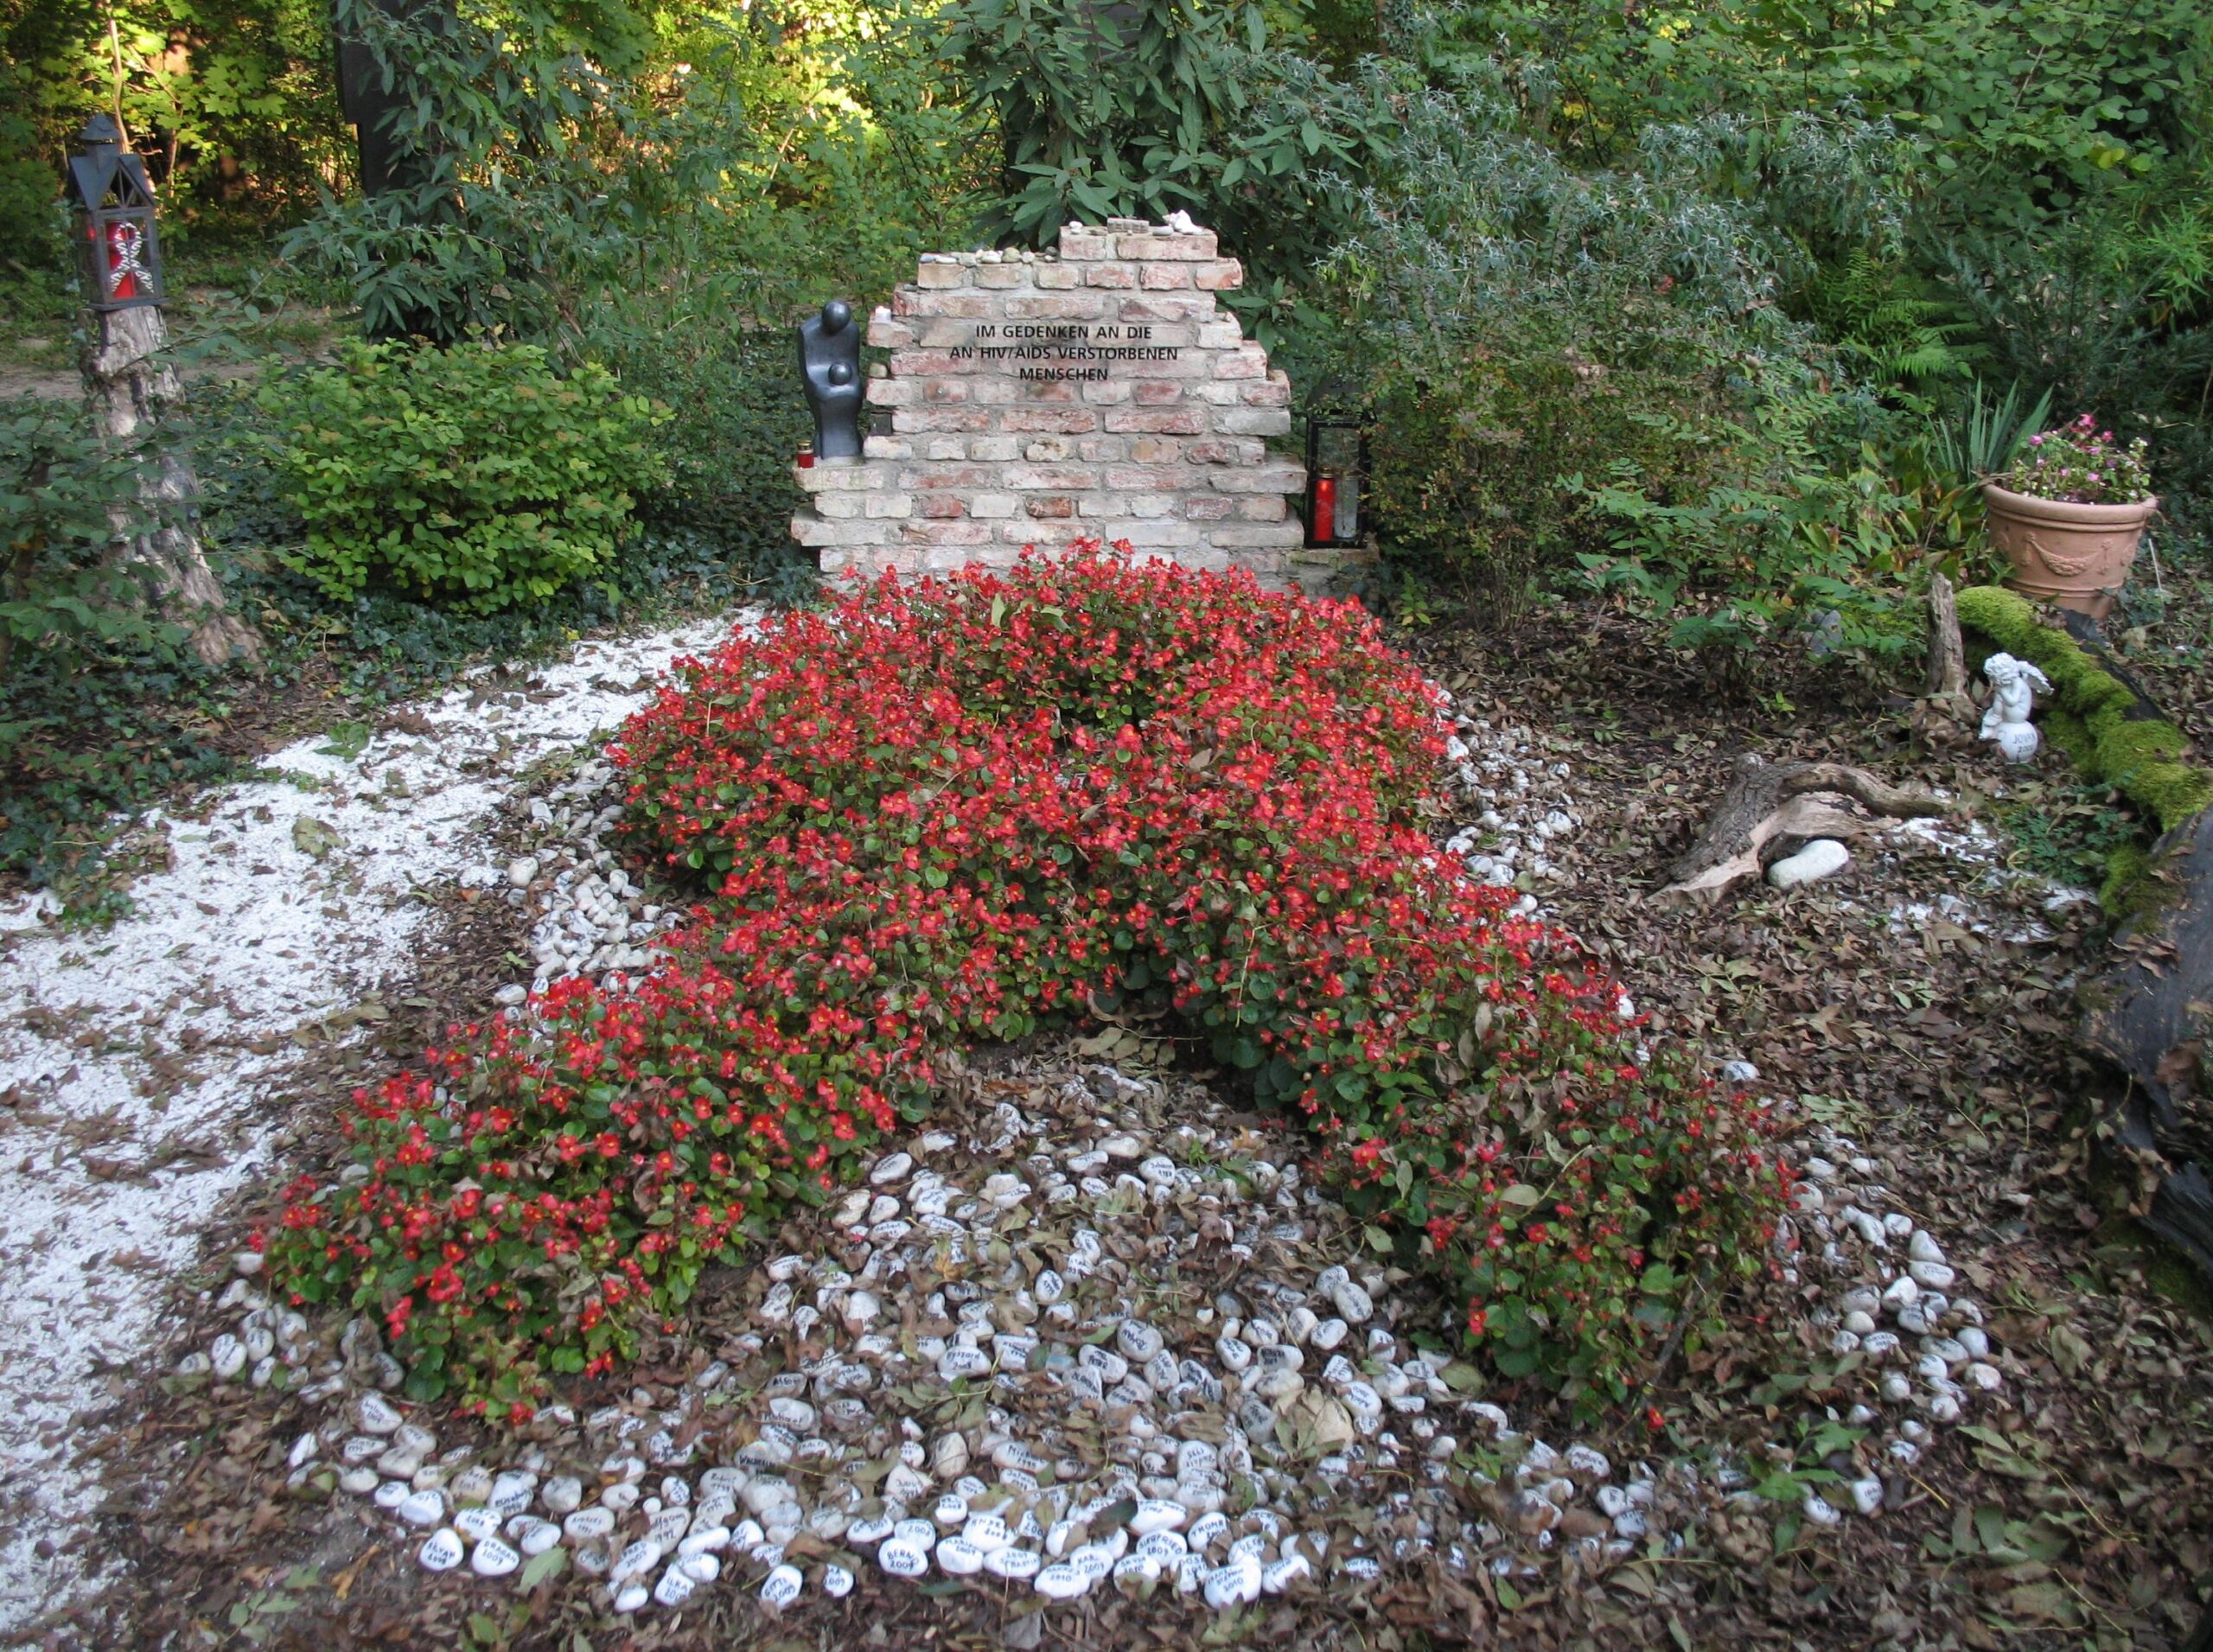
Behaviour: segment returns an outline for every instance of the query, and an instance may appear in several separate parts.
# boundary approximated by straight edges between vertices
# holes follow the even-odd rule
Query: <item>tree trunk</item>
[[[2101,1060],[2103,1096],[2114,1140],[2142,1181],[2135,1209],[2148,1228],[2186,1255],[2209,1279],[2213,1279],[2213,1194],[2202,1167],[2213,1161],[2213,808],[2172,830],[2155,847],[2153,876],[2163,884],[2160,904],[2130,922],[2115,941],[2116,964],[2080,989],[2079,1042]],[[2145,1184],[2152,1188],[2148,1203],[2140,1198]]]
[[[118,559],[150,569],[158,603],[166,616],[191,630],[190,646],[200,659],[216,666],[238,654],[258,660],[261,641],[251,626],[229,612],[226,597],[205,556],[192,518],[200,488],[191,465],[174,449],[166,448],[139,469],[138,498],[148,521],[135,525],[129,507],[119,501],[112,511],[118,532]],[[84,374],[97,428],[119,448],[140,443],[180,393],[175,373],[159,355],[166,342],[166,322],[158,306],[140,306],[95,316],[93,328],[101,342],[84,358]]]

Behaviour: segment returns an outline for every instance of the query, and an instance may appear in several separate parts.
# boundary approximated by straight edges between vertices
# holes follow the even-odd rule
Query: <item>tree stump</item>
[[[1928,793],[1894,788],[1855,766],[1824,762],[1794,762],[1770,764],[1754,753],[1738,756],[1722,800],[1693,844],[1670,868],[1670,883],[1653,897],[1658,901],[1696,899],[1716,903],[1741,882],[1760,876],[1765,851],[1770,844],[1824,837],[1858,837],[1866,832],[1869,822],[1847,809],[1848,801],[1856,801],[1884,816],[1901,819],[1948,813],[1950,805]]]
[[[1974,724],[1980,715],[1968,690],[1964,645],[1953,586],[1942,572],[1932,572],[1929,595],[1928,646],[1923,699],[1929,709],[1965,724]]]
[[[258,659],[262,644],[252,628],[233,614],[201,545],[192,513],[201,489],[188,461],[169,446],[139,469],[138,496],[148,520],[137,526],[129,507],[119,501],[112,511],[118,530],[117,558],[150,569],[157,601],[164,615],[191,630],[190,647],[208,664],[221,664],[235,654]],[[86,333],[100,341],[86,352],[81,367],[97,429],[121,450],[143,441],[181,392],[176,374],[160,355],[167,342],[165,321],[159,307],[147,305],[99,314]]]

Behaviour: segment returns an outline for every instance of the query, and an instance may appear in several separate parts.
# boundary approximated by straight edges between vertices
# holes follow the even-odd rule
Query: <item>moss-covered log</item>
[[[2031,602],[1997,587],[1974,587],[1958,593],[1957,609],[1974,665],[2001,650],[2038,667],[2054,687],[2038,718],[2049,742],[2064,754],[2087,781],[2116,789],[2143,813],[2153,834],[2175,832],[2213,802],[2213,775],[2184,760],[2190,744],[2183,731],[2158,711],[2093,637],[2088,647],[2061,623],[2045,622]],[[2162,893],[2159,881],[2150,878],[2151,851],[2143,845],[2130,845],[2113,855],[2100,898],[2109,915],[2129,917]]]

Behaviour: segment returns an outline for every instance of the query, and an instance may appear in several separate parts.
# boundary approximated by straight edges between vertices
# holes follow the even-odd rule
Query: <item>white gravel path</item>
[[[264,1163],[301,1029],[328,1025],[340,1039],[360,1036],[357,1005],[408,973],[408,954],[430,909],[422,897],[484,861],[487,818],[526,767],[616,724],[643,701],[650,679],[681,654],[703,653],[728,631],[727,618],[648,635],[581,643],[567,661],[503,679],[484,672],[405,720],[420,731],[380,734],[349,759],[314,737],[270,756],[262,779],[206,794],[197,809],[149,821],[169,841],[170,865],[137,878],[132,914],[107,930],[62,931],[39,899],[0,903],[0,1262],[8,1285],[0,1303],[0,1636],[23,1630],[67,1600],[83,1566],[65,1547],[98,1499],[93,1478],[73,1460],[80,1416],[124,1390],[155,1346],[169,1283],[196,1260],[202,1231],[225,1199]]]

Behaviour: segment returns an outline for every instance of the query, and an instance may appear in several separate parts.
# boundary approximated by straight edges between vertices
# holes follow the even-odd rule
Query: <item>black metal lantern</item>
[[[1363,418],[1311,414],[1306,421],[1306,544],[1309,549],[1357,544],[1365,526],[1367,482],[1368,469],[1368,424]]]
[[[69,182],[76,211],[75,231],[81,273],[91,308],[104,313],[164,302],[152,188],[142,158],[122,147],[119,131],[111,116],[93,114],[80,135],[80,152],[70,158]]]

